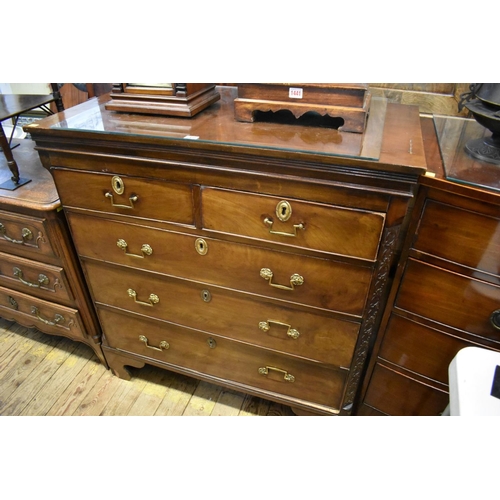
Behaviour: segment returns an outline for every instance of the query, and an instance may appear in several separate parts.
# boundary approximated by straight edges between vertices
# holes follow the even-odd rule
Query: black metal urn
[[[490,163],[500,165],[500,83],[478,83],[470,85],[470,92],[462,94],[459,106],[459,110],[466,108],[470,111],[475,119],[478,123],[492,132],[491,137],[485,137],[471,140],[466,143],[465,150],[471,157]]]

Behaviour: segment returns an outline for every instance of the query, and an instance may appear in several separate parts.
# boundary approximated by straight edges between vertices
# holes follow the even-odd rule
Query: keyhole
[[[292,209],[290,203],[286,201],[283,200],[278,203],[276,207],[276,214],[279,220],[283,222],[284,222],[290,219],[292,213]]]
[[[195,242],[195,247],[197,252],[201,255],[205,255],[208,251],[208,245],[206,241],[202,238],[197,238]]]
[[[123,194],[124,190],[124,184],[122,180],[119,176],[113,176],[111,183],[112,183],[112,187],[115,193],[119,195]]]
[[[211,298],[211,293],[207,290],[202,290],[201,295],[202,300],[207,303],[210,302]]]

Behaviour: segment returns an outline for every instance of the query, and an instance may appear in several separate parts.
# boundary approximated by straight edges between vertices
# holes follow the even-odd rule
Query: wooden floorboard
[[[0,317],[0,416],[292,416],[292,411],[288,407],[152,366],[147,365],[141,369],[131,368],[132,380],[126,381],[115,376],[101,364],[92,349],[84,344],[61,337],[46,335],[35,329],[29,329]]]

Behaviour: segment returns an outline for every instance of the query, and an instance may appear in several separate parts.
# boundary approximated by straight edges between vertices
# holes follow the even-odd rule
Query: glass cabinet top
[[[300,152],[376,160],[380,157],[387,102],[381,98],[372,98],[366,130],[363,134],[340,132],[334,128],[284,123],[280,124],[256,121],[252,123],[246,123],[235,121],[233,100],[237,95],[237,89],[233,87],[218,87],[221,99],[192,118],[181,118],[110,111],[105,110],[105,102],[94,99],[74,108],[70,108],[56,119],[50,117],[44,120],[46,127],[111,134],[161,138],[179,141],[192,141]]]
[[[465,145],[469,140],[491,136],[491,132],[479,124],[473,119],[435,115],[433,119],[444,166],[446,179],[455,182],[496,191],[500,191],[500,166],[472,158],[465,150]]]

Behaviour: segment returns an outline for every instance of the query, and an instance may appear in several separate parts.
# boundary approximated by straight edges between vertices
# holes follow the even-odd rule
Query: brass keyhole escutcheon
[[[197,238],[195,242],[195,247],[197,252],[201,255],[206,255],[208,251],[208,245],[206,241],[202,238]]]
[[[120,177],[118,176],[113,176],[112,180],[111,181],[113,190],[116,194],[121,195],[123,194],[124,190],[124,183]]]
[[[212,338],[208,338],[207,341],[207,343],[210,349],[214,349],[216,346],[216,341]]]
[[[201,295],[202,300],[207,303],[211,301],[211,294],[208,290],[204,289],[206,290],[202,290]]]
[[[285,222],[289,220],[292,214],[292,208],[289,202],[288,202],[284,200],[278,203],[276,207],[276,214],[279,220],[283,222]]]

